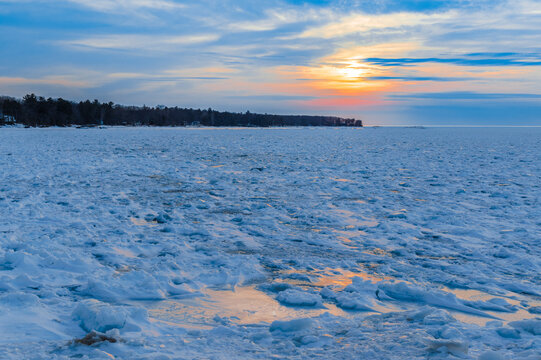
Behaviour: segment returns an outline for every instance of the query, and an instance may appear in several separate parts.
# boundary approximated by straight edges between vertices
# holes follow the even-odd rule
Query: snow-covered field
[[[269,358],[376,359],[541,359],[541,129],[414,129],[410,128],[322,129],[165,129],[143,128],[74,129],[2,129],[0,133],[0,359],[201,359]],[[80,342],[93,329],[108,339],[89,346]]]

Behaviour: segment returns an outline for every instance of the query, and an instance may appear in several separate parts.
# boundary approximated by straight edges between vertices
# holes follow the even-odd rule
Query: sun
[[[281,75],[289,79],[293,79],[298,80],[299,87],[307,91],[315,90],[319,91],[350,96],[356,94],[374,91],[379,91],[389,86],[389,82],[385,81],[374,81],[374,77],[381,76],[382,70],[377,67],[370,64],[363,63],[361,59],[357,58],[347,58],[345,59],[334,59],[326,60],[307,66],[299,66],[281,67],[279,71]]]
[[[364,69],[358,66],[358,64],[353,64],[345,67],[339,68],[336,69],[337,74],[345,80],[357,80],[363,77],[366,73],[366,69]]]

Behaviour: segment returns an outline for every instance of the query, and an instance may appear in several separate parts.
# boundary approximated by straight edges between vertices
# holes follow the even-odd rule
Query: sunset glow
[[[79,99],[93,98],[125,104],[215,108],[225,110],[301,114],[327,114],[362,118],[368,124],[477,124],[481,123],[538,125],[541,109],[541,37],[541,13],[537,0],[464,2],[460,1],[441,2],[393,1],[367,2],[271,1],[260,7],[246,1],[220,5],[207,1],[192,3],[171,0],[153,1],[97,1],[63,0],[48,2],[33,0],[17,2],[0,0],[0,29],[3,34],[0,52],[3,62],[0,68],[0,93],[20,97],[30,92],[46,96]]]

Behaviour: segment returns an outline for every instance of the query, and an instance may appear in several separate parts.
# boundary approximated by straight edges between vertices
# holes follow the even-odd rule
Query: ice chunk
[[[433,351],[445,353],[450,353],[456,356],[462,356],[468,353],[469,346],[468,342],[460,340],[438,339],[435,339],[427,341],[428,349],[429,351]]]
[[[294,289],[288,289],[283,291],[278,294],[277,299],[280,303],[287,305],[296,306],[300,306],[313,307],[322,306],[322,300],[321,295],[302,291]]]
[[[434,312],[435,309],[431,307],[427,306],[424,306],[416,310],[412,311],[407,314],[406,319],[409,321],[420,321],[424,320],[425,317]]]
[[[500,282],[498,285],[507,290],[510,291],[521,294],[526,294],[538,296],[541,296],[541,293],[534,285],[518,281],[514,282]]]
[[[379,289],[389,296],[397,300],[416,302],[433,306],[441,307],[490,318],[495,318],[495,317],[467,305],[453,294],[439,291],[430,291],[410,285],[404,282],[392,283],[385,283],[383,282],[379,284]]]
[[[529,333],[535,335],[541,335],[541,319],[529,319],[527,320],[523,320],[511,322],[510,321],[509,325],[520,331],[528,332]]]
[[[12,283],[20,288],[27,288],[36,289],[40,288],[41,284],[29,278],[26,274],[22,274],[17,277]]]
[[[501,337],[505,338],[514,339],[518,339],[521,337],[519,331],[516,330],[516,329],[504,327],[499,327],[501,328],[496,329],[496,331]]]
[[[9,293],[0,297],[0,303],[8,306],[15,307],[30,307],[39,305],[39,299],[36,295],[32,294],[25,293],[19,292],[12,292],[14,293]]]
[[[336,301],[338,306],[343,309],[349,310],[364,311],[375,311],[371,307],[367,306],[364,300],[358,297],[351,294],[346,294],[342,293],[336,296]]]
[[[386,216],[389,218],[392,219],[406,219],[407,217],[405,213],[401,212],[394,212]]]
[[[100,332],[106,332],[112,329],[121,329],[124,331],[140,331],[140,324],[146,323],[148,319],[146,310],[136,307],[113,306],[94,299],[88,299],[80,303],[72,313],[73,318],[78,321],[81,327],[87,332],[94,330]]]
[[[337,295],[330,287],[326,287],[322,289],[321,288],[320,294],[323,298],[328,299],[336,299]]]
[[[439,333],[439,336],[444,339],[463,339],[464,337],[463,335],[459,330],[454,327],[449,326],[445,326]]]
[[[210,335],[214,337],[231,337],[237,335],[237,334],[234,330],[229,327],[221,325],[210,331]]]
[[[499,258],[505,259],[511,257],[513,254],[508,249],[504,247],[500,247],[494,254],[493,256]]]
[[[494,351],[489,351],[485,352],[479,356],[478,360],[505,360],[505,358],[501,353]]]
[[[11,279],[7,277],[1,277],[0,280],[0,291],[6,292],[9,291],[13,290],[13,288],[11,284]]]
[[[503,298],[493,298],[486,301],[464,301],[464,304],[471,307],[481,310],[493,311],[506,312],[517,312],[517,307],[509,303]]]
[[[172,283],[168,283],[167,286],[167,291],[170,295],[177,296],[186,296],[191,295],[195,292],[191,290],[187,284],[182,284],[176,285]]]
[[[313,320],[309,318],[304,318],[302,319],[296,319],[288,321],[275,321],[271,323],[269,330],[272,332],[278,330],[284,332],[296,332],[304,330],[311,328],[314,324]]]
[[[440,309],[434,309],[434,311],[426,315],[423,320],[423,324],[428,325],[443,325],[456,321],[447,311]]]
[[[421,322],[426,325],[445,325],[456,321],[447,311],[440,309],[435,308],[428,306],[424,306],[419,309],[407,313],[406,318],[408,321],[412,321]]]
[[[353,292],[362,292],[366,293],[375,294],[375,291],[377,291],[377,285],[372,282],[373,281],[367,280],[366,280],[358,276],[355,276],[351,278],[352,283],[345,288],[344,291]]]
[[[85,287],[82,289],[81,293],[103,301],[109,301],[113,302],[119,300],[120,296],[111,289],[109,289],[109,286],[105,283],[99,280],[95,279],[89,279]]]
[[[128,316],[127,310],[118,306],[112,306],[94,299],[84,301],[77,306],[73,313],[75,320],[80,320],[80,325],[84,330],[89,332],[93,330],[103,333],[111,329],[124,327]]]
[[[529,312],[533,314],[541,314],[541,306],[533,306],[528,309],[528,313]]]
[[[136,300],[161,300],[165,298],[166,291],[162,290],[161,286],[153,276],[143,271],[132,271],[118,278],[110,279],[107,282],[96,279],[89,279],[86,287],[82,289],[82,293],[96,299],[108,302],[114,302],[125,299]],[[179,290],[170,288],[171,291]]]

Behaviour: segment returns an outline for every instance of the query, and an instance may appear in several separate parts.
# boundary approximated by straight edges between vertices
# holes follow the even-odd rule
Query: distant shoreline
[[[77,125],[57,126],[25,126],[19,123],[11,124],[4,124],[0,123],[0,129],[41,129],[118,129],[136,129],[140,128],[169,129],[213,130],[216,129],[229,130],[238,130],[242,129],[247,130],[251,129],[255,130],[260,129],[283,129],[324,128],[331,128],[336,129],[340,128],[359,129],[417,129],[421,130],[430,129],[458,129],[462,128],[467,129],[486,129],[507,128],[511,129],[515,128],[519,129],[524,128],[528,128],[541,129],[541,125],[417,125],[413,126],[407,125],[365,125],[357,127],[353,126],[291,126],[287,125],[281,126],[193,126],[162,126],[140,125],[109,125],[81,126]]]
[[[291,126],[287,125],[283,126],[163,126],[141,125],[107,125],[85,126],[72,125],[62,126],[27,126],[18,123],[14,124],[0,124],[0,129],[18,129],[22,130],[29,129],[47,129],[70,130],[96,130],[119,129],[174,129],[197,130],[277,130],[300,129],[315,129],[322,128],[345,129],[377,128],[381,126],[362,126],[358,127],[352,126]]]
[[[210,108],[205,110],[188,108],[170,107],[160,105],[153,107],[127,106],[115,104],[111,102],[102,103],[97,100],[92,101],[88,100],[77,103],[60,98],[54,99],[29,94],[20,99],[5,96],[0,98],[0,125],[8,125],[21,124],[26,127],[57,127],[78,126],[87,127],[110,126],[194,127],[273,127],[296,126],[349,127],[363,127],[362,120],[329,116],[261,114],[248,112],[238,113],[217,111]]]

